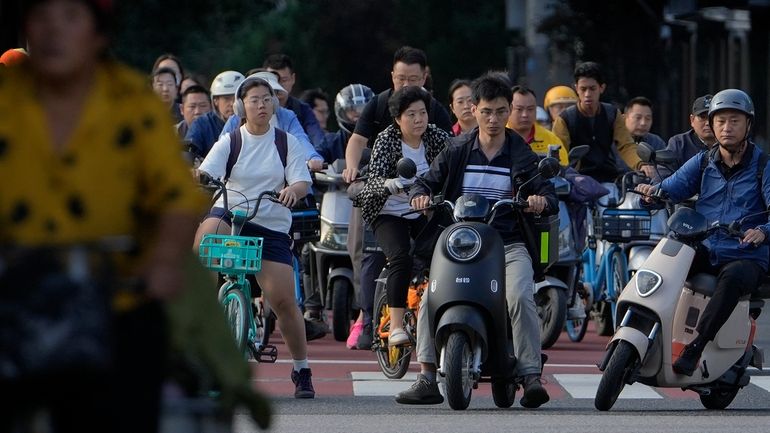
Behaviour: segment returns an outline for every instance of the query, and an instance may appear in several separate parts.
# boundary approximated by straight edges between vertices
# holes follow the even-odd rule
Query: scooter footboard
[[[456,305],[448,309],[442,314],[436,327],[435,335],[436,341],[444,341],[451,332],[460,329],[467,333],[471,338],[479,340],[482,351],[482,360],[486,358],[488,353],[486,324],[482,316],[475,307],[464,305]]]

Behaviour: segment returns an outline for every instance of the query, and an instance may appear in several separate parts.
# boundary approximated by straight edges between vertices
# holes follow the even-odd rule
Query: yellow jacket
[[[548,156],[548,149],[550,145],[559,145],[559,160],[561,165],[566,166],[568,165],[568,154],[559,137],[536,122],[534,125],[534,134],[531,141],[529,141],[529,137],[522,137],[526,141],[527,141],[533,151],[540,156]],[[506,126],[508,129],[512,129],[509,121]]]

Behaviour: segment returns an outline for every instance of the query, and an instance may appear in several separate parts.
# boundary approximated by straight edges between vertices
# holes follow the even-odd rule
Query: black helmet
[[[374,97],[373,91],[367,86],[360,84],[350,84],[339,91],[335,99],[335,114],[339,127],[351,135],[355,128],[356,120],[363,110],[365,105]],[[355,120],[350,117],[351,111],[357,113]]]
[[[752,99],[744,91],[737,89],[726,89],[716,93],[711,100],[708,113],[709,123],[712,123],[714,114],[719,111],[729,109],[740,111],[748,116],[749,121],[753,121],[755,112],[754,111],[754,105]]]

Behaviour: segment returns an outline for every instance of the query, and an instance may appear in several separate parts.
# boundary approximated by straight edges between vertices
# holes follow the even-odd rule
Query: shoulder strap
[[[767,164],[770,157],[763,149],[759,156],[758,164],[757,169],[756,176],[758,187],[758,191],[760,192],[760,196],[764,202],[763,187],[763,175]],[[765,208],[767,208],[768,203],[765,203]]]
[[[275,128],[275,145],[279,154],[283,167],[286,168],[287,164],[288,144],[287,133],[281,129]]]
[[[230,133],[230,150],[226,166],[226,171],[225,175],[224,182],[227,182],[231,174],[233,168],[238,159],[242,146],[242,138],[239,127]]]
[[[601,103],[605,110],[607,114],[607,117],[610,128],[613,128],[613,132],[614,130],[614,126],[616,119],[617,113],[617,109],[614,105],[607,103]]]

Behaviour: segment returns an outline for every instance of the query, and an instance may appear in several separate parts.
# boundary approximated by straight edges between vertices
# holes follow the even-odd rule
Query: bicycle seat
[[[715,276],[703,273],[698,273],[685,282],[685,287],[696,293],[698,293],[711,298],[715,293],[717,280]]]
[[[770,299],[770,276],[765,275],[762,282],[758,288],[753,292],[752,291],[751,300]]]

